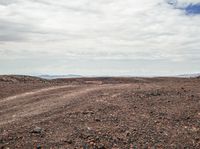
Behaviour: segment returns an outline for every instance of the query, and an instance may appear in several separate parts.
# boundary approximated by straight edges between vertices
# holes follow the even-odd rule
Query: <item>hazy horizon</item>
[[[14,74],[10,73],[10,74],[0,74],[0,76],[3,75],[2,76],[6,75],[11,76],[29,76],[38,77],[46,79],[50,79],[63,78],[82,78],[87,77],[91,78],[96,77],[126,77],[124,78],[129,77],[143,77],[147,78],[162,77],[179,77],[188,78],[199,77],[200,75],[200,73],[195,73],[179,74],[175,74],[171,75],[173,74],[165,75],[88,75],[84,74],[86,75],[76,74],[38,74],[40,73],[34,74]]]
[[[45,75],[63,75],[72,74],[86,76],[169,76],[187,74],[195,74],[200,72],[200,0],[142,0],[138,1],[128,0],[75,0],[71,1],[65,0],[56,1],[50,0],[0,0],[0,74]]]

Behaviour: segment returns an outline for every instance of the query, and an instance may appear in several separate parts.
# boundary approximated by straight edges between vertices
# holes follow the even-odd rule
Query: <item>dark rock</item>
[[[65,142],[69,144],[72,144],[74,142],[70,139],[65,141]]]
[[[95,138],[96,141],[99,141],[100,139],[99,135],[98,137],[97,135]]]
[[[92,111],[83,111],[82,114],[85,115],[90,114],[94,114],[94,112]]]
[[[195,141],[198,141],[196,142],[200,141],[200,138],[199,137],[195,137]]]
[[[98,122],[102,121],[98,118],[95,118],[96,123],[97,122]]]
[[[148,95],[152,96],[158,96],[162,95],[158,92],[153,92]]]
[[[0,144],[3,144],[3,139],[0,139]]]
[[[189,120],[190,118],[190,116],[187,116],[186,119]]]
[[[42,149],[41,145],[37,145],[36,149]]]
[[[150,114],[153,114],[153,111],[150,111]]]
[[[130,136],[131,133],[128,131],[126,131],[126,135],[127,137]]]
[[[100,144],[100,146],[99,144],[97,148],[100,149],[106,149],[104,145],[102,144]]]

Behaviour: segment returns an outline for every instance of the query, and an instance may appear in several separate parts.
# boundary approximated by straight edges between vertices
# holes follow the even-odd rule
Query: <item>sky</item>
[[[95,75],[100,76],[133,76],[174,75],[200,72],[200,0],[101,0],[61,0],[57,1],[53,0],[0,0],[0,74],[24,74],[33,75],[48,74],[52,75],[75,74],[89,76]]]

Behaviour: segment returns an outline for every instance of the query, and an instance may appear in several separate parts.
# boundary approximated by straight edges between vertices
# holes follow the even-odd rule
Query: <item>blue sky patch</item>
[[[186,14],[191,15],[195,15],[200,14],[200,3],[196,4],[191,4],[186,7],[185,6],[185,10]]]
[[[187,3],[189,4],[180,3],[179,1],[175,0],[167,0],[167,2],[168,4],[173,6],[175,9],[179,9],[185,11],[186,15],[196,15],[200,14],[200,3]]]

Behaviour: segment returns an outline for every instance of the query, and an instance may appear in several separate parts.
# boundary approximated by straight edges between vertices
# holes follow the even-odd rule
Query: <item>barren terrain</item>
[[[102,78],[90,78],[68,79],[45,80],[33,77],[23,76],[0,76],[0,149],[7,149],[30,149],[34,148],[41,149],[41,148],[48,149],[116,149],[149,148],[196,148],[200,148],[200,78]]]

